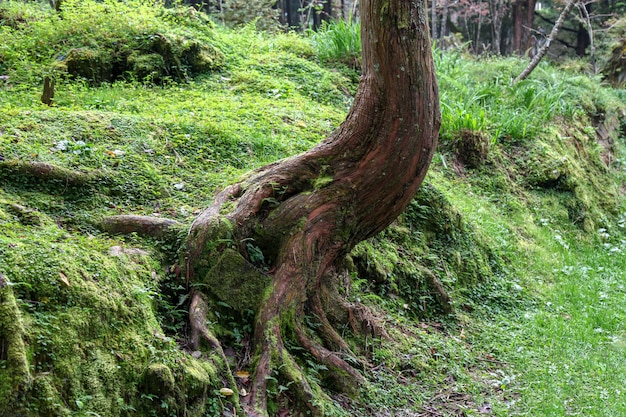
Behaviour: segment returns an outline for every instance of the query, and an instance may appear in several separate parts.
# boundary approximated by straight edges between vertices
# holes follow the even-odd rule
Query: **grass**
[[[545,235],[542,246],[549,248],[551,261],[536,265],[544,271],[538,276],[525,278],[532,293],[541,294],[534,307],[517,312],[514,317],[505,315],[499,316],[487,331],[489,341],[499,348],[501,360],[514,364],[515,380],[511,387],[512,392],[520,393],[514,406],[517,415],[561,416],[566,415],[617,416],[626,414],[626,403],[623,396],[623,384],[626,377],[625,323],[626,315],[622,307],[625,293],[623,246],[623,237],[611,243],[600,244],[580,243],[560,239],[561,233],[550,229]]]
[[[12,49],[0,48],[0,70],[10,76],[9,84],[0,85],[0,154],[4,160],[43,161],[80,171],[98,172],[110,179],[87,189],[47,188],[0,175],[0,272],[12,285],[27,335],[26,355],[38,376],[22,402],[0,390],[0,406],[17,403],[27,415],[220,415],[227,401],[216,393],[224,385],[210,361],[195,361],[178,346],[186,325],[187,291],[175,275],[176,249],[172,243],[106,235],[92,226],[95,218],[120,213],[159,215],[188,223],[210,202],[214,192],[254,167],[309,149],[341,122],[354,94],[358,74],[345,66],[357,57],[355,24],[332,23],[312,39],[291,33],[270,35],[256,32],[252,24],[233,30],[204,22],[204,18],[136,6],[144,13],[136,17],[129,4],[80,2],[62,20],[52,16],[46,5],[5,2],[0,6],[1,32],[12,40]],[[594,79],[541,65],[529,79],[512,88],[510,81],[526,64],[519,58],[466,58],[461,52],[435,52],[444,114],[440,145],[423,188],[405,214],[379,236],[361,244],[351,255],[354,264],[345,293],[351,302],[363,302],[378,313],[392,339],[355,336],[348,324],[341,329],[355,351],[360,351],[374,367],[365,371],[369,382],[357,400],[326,390],[335,400],[327,415],[406,415],[431,411],[447,415],[480,415],[490,407],[495,415],[528,416],[617,416],[626,414],[624,399],[626,336],[624,260],[625,242],[623,204],[624,92],[607,89]],[[95,18],[98,37],[114,28],[120,42],[132,34],[168,29],[209,40],[221,51],[221,67],[179,80],[167,79],[159,85],[132,77],[95,86],[87,80],[59,77],[53,108],[39,104],[41,78],[63,50],[90,41],[83,16]],[[472,167],[461,162],[458,145],[469,132],[479,132],[489,146]],[[220,332],[239,343],[251,324],[223,311],[214,318]],[[454,301],[455,315],[445,316],[425,278],[424,267],[436,274]],[[609,149],[595,140],[595,125],[615,119]],[[298,358],[311,381],[324,381],[324,369],[305,355]],[[104,18],[95,11],[118,6],[131,16],[126,23]],[[71,45],[55,44],[54,52],[46,47],[72,26],[76,22]],[[179,387],[163,393],[153,387],[168,380],[167,368]],[[5,359],[0,359],[0,386],[12,386]],[[26,216],[14,207],[15,203],[32,211]],[[18,31],[23,21],[34,23]],[[609,166],[603,160],[612,151]]]
[[[312,42],[316,46],[318,57],[323,61],[342,63],[353,67],[356,69],[360,67],[361,44],[361,26],[359,22],[340,20],[334,20],[329,23],[324,21],[318,31],[312,34]]]

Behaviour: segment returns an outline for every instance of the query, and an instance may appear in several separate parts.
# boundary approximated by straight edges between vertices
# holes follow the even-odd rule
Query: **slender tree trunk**
[[[534,25],[534,16],[536,0],[527,0],[525,5],[526,9],[526,15],[524,33],[525,45],[524,49],[526,50],[531,47],[532,33]]]
[[[476,32],[475,45],[475,52],[477,55],[480,54],[480,35],[482,27],[483,17],[483,16],[479,14],[478,19]]]
[[[523,0],[516,0],[513,4],[513,40],[512,47],[515,52],[519,54],[523,54],[522,47],[523,23]]]
[[[492,48],[493,52],[497,55],[501,55],[501,44],[502,26],[502,22],[504,13],[503,9],[505,5],[503,0],[490,0],[489,3],[491,17],[492,23],[492,41],[493,43]]]
[[[586,29],[586,36],[587,44],[584,49],[581,47],[582,51],[576,51],[583,53],[578,56],[584,56],[586,46],[589,46],[589,52],[590,58],[592,65],[594,74],[597,73],[597,68],[595,56],[595,45],[594,40],[593,29],[589,12],[592,5],[590,4],[586,4],[578,3],[577,5],[580,11],[581,15],[581,20],[585,23]],[[577,45],[578,48],[578,42]]]
[[[437,13],[436,15],[437,2],[436,0],[432,0],[431,11],[431,37],[433,40],[437,39]]]
[[[449,12],[449,0],[443,0],[443,7],[441,19],[440,34],[439,38],[442,42],[443,41],[447,35],[447,24]]]
[[[519,82],[523,80],[534,70],[548,50],[549,47],[552,41],[556,36],[566,17],[577,2],[577,0],[569,0],[567,4],[559,16],[552,30],[548,36],[545,43],[542,48],[538,51],[537,55],[533,58],[529,64],[522,72],[514,81],[513,84],[517,84]]]

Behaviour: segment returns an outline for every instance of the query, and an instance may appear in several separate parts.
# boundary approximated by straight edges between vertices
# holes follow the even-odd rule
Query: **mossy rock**
[[[616,88],[623,87],[626,83],[626,39],[622,39],[619,43],[614,46],[610,57],[602,71],[606,79]]]
[[[223,57],[220,51],[212,46],[203,44],[196,40],[187,40],[183,43],[182,54],[183,62],[187,63],[192,73],[201,73],[217,69],[220,67],[223,60]]]
[[[207,392],[208,387],[212,384],[213,380],[217,378],[217,370],[208,363],[204,363],[202,364],[196,361],[189,361],[184,365],[185,381],[185,385],[189,399],[201,399],[205,397]]]
[[[564,191],[572,191],[573,184],[570,180],[571,169],[571,165],[567,156],[555,154],[552,150],[547,150],[541,155],[536,154],[530,156],[525,165],[526,169],[526,179],[529,185],[549,189],[553,188]]]
[[[55,71],[62,72],[89,80],[92,85],[97,85],[103,82],[127,78],[158,84],[162,83],[167,77],[177,80],[185,80],[188,76],[210,71],[220,68],[224,60],[223,54],[215,46],[175,34],[149,33],[136,38],[136,43],[118,43],[114,47],[95,50],[88,48],[75,48],[70,50],[63,60],[57,61],[51,66]]]
[[[105,81],[110,81],[112,78],[112,65],[111,58],[106,50],[95,50],[88,48],[76,48],[70,50],[64,60],[64,65],[68,74],[77,77],[85,78],[95,84]]]
[[[169,367],[164,364],[158,363],[151,364],[145,371],[143,377],[142,390],[146,393],[158,396],[159,398],[174,397],[176,390],[176,382],[173,374]]]
[[[128,58],[127,63],[130,71],[137,80],[145,80],[156,83],[161,82],[166,72],[166,66],[162,55],[157,53],[143,54],[134,51]]]
[[[209,270],[204,279],[203,283],[207,285],[208,290],[221,301],[227,304],[242,314],[247,310],[257,311],[268,286],[271,284],[271,278],[263,273],[244,258],[241,254],[234,250],[230,249],[226,249],[221,255],[214,266]]]

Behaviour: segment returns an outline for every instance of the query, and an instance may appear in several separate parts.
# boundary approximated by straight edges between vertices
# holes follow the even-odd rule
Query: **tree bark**
[[[523,16],[524,16],[522,12],[523,8],[523,0],[516,0],[513,4],[513,41],[512,45],[513,51],[519,54],[522,54],[522,44],[523,22]]]
[[[300,407],[315,415],[321,414],[312,401],[321,391],[309,382],[286,347],[285,338],[293,345],[298,345],[327,367],[340,386],[355,388],[366,380],[344,357],[353,357],[346,343],[327,318],[321,294],[327,293],[348,252],[359,242],[381,232],[407,207],[424,178],[436,147],[440,123],[439,100],[429,33],[426,0],[366,0],[360,2],[362,44],[363,48],[362,75],[353,105],[343,123],[327,138],[308,152],[259,168],[242,181],[226,188],[217,194],[211,206],[196,218],[188,231],[182,263],[187,283],[198,283],[211,274],[210,266],[225,244],[235,248],[252,263],[248,251],[252,243],[263,254],[270,283],[261,293],[252,336],[254,357],[252,379],[243,406],[247,416],[267,416],[268,379],[275,376],[290,386]],[[218,342],[202,317],[207,310],[204,299],[196,292],[190,318],[194,348],[203,339],[209,347],[219,350]],[[366,317],[368,314],[353,314],[363,308],[340,303],[351,317]],[[314,329],[307,327],[305,319],[306,315],[317,318],[320,325]],[[167,229],[171,225],[148,222],[148,228]],[[144,218],[136,226],[146,229]],[[122,226],[127,227],[128,218],[122,218]]]
[[[501,55],[501,43],[502,25],[503,19],[505,12],[505,1],[501,0],[490,0],[489,5],[492,23],[492,48],[493,52],[497,55]]]

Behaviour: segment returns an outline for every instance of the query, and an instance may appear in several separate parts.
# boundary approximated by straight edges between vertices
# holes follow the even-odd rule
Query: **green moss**
[[[158,83],[162,79],[165,74],[166,70],[165,62],[162,55],[155,53],[144,54],[136,52],[133,52],[128,58],[128,64],[134,76],[139,80],[145,80]]]
[[[95,50],[87,48],[75,48],[68,52],[64,62],[65,68],[70,75],[87,79],[95,83],[110,80],[111,76],[112,64],[104,52],[99,50]]]
[[[11,404],[28,390],[32,382],[27,355],[26,345],[24,340],[26,336],[21,315],[11,288],[11,283],[0,272],[0,409],[9,409]]]
[[[322,188],[331,183],[335,180],[332,176],[328,176],[320,175],[313,182],[313,186],[315,190]]]
[[[236,251],[231,249],[226,249],[216,262],[214,267],[207,273],[202,282],[207,285],[207,291],[211,292],[216,298],[232,307],[241,314],[247,310],[257,311],[261,301],[261,298],[271,281],[270,277],[260,272],[255,266],[251,264]]]
[[[144,392],[155,395],[161,398],[172,397],[175,393],[176,389],[176,385],[173,373],[172,372],[169,367],[163,364],[155,363],[150,365],[149,365],[144,374],[143,379]]]

